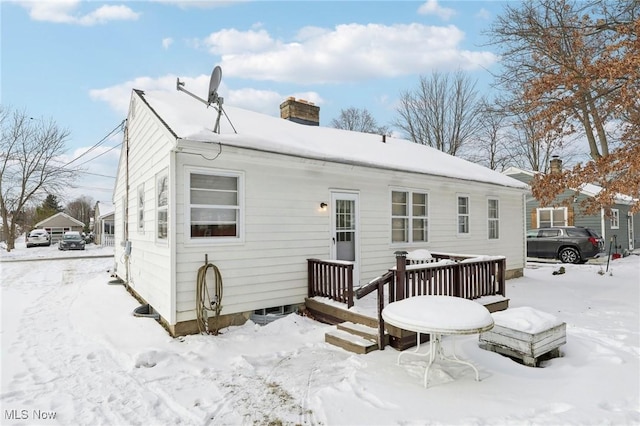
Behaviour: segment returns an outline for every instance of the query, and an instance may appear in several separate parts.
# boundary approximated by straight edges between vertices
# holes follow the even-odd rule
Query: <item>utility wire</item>
[[[122,131],[124,127],[126,120],[122,120],[122,122],[120,123],[98,142],[90,148],[85,152],[60,167],[65,167],[76,161],[95,149],[105,142],[108,138],[118,131]]]

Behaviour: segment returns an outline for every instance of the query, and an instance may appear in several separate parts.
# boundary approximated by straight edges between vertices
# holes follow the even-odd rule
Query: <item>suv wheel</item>
[[[581,262],[581,258],[580,253],[576,249],[571,247],[568,247],[561,250],[559,254],[559,257],[562,263],[572,263],[576,264]]]

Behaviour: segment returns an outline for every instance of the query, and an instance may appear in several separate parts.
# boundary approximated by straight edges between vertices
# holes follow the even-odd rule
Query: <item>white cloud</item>
[[[427,0],[427,2],[420,6],[418,10],[418,14],[429,15],[436,15],[441,19],[447,21],[456,14],[455,10],[450,8],[446,8],[439,5],[437,0]]]
[[[230,89],[222,82],[217,92],[225,99],[223,103],[274,116],[278,116],[280,103],[290,96],[310,101],[318,105],[322,104],[323,100],[319,94],[313,91],[289,93],[279,93],[275,91],[250,88]],[[92,99],[106,102],[114,111],[126,117],[128,110],[132,89],[171,91],[176,90],[177,77],[173,75],[167,75],[159,78],[141,77],[110,87],[91,90],[89,94]],[[204,74],[196,77],[180,77],[180,81],[184,83],[184,88],[190,92],[204,99],[208,90],[210,75]]]
[[[264,30],[251,30],[243,32],[235,29],[226,29],[212,34],[200,41],[213,54],[222,56],[220,64],[227,75],[244,78],[306,84],[330,83],[402,76],[424,73],[435,69],[446,70],[470,70],[486,68],[498,60],[497,56],[488,51],[467,51],[459,47],[465,34],[455,26],[430,26],[414,23],[393,25],[370,24],[366,25],[356,24],[339,25],[332,29],[313,27],[302,28],[293,40],[286,41],[274,39]]]
[[[490,20],[492,15],[491,12],[484,8],[481,8],[475,16],[476,16],[476,18],[483,20]]]
[[[133,20],[137,20],[140,14],[123,5],[103,5],[84,15],[76,13],[80,6],[88,3],[77,0],[60,0],[38,1],[26,0],[18,2],[21,6],[28,10],[30,18],[37,21],[72,24],[88,26],[106,23],[110,21]]]
[[[173,38],[168,37],[162,39],[162,46],[165,50],[169,48],[173,43]]]
[[[278,43],[270,37],[270,35],[264,30],[253,30],[242,32],[235,29],[226,29],[213,33],[201,41],[204,46],[212,53],[218,55],[222,55],[229,54],[233,55],[239,52],[248,53],[275,49],[279,48]]]

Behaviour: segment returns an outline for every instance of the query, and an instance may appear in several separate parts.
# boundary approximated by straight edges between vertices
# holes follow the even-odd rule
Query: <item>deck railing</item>
[[[396,266],[380,277],[361,287],[355,293],[358,299],[374,291],[377,291],[379,332],[379,348],[384,349],[384,322],[381,315],[386,297],[384,287],[388,285],[388,303],[419,295],[446,295],[466,298],[473,300],[484,296],[499,295],[505,296],[505,282],[506,260],[504,256],[481,256],[444,253],[430,253],[429,259],[407,259],[407,252],[399,251],[396,255]],[[353,307],[353,263],[349,262],[308,259],[308,297],[321,296],[346,304],[348,308]]]
[[[317,296],[326,297],[342,303],[346,303],[348,308],[353,307],[353,262],[349,262],[333,260],[308,259],[308,297],[313,297]]]
[[[432,259],[430,263],[417,263],[413,264],[406,259],[407,252],[396,252],[397,260],[395,269],[397,276],[390,288],[390,302],[418,295],[446,295],[474,299],[491,295],[505,295],[505,278],[506,260],[504,256],[490,256],[456,255],[444,253],[431,253]]]

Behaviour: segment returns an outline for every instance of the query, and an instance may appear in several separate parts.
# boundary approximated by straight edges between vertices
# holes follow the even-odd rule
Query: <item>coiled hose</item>
[[[208,311],[213,311],[216,319],[218,318],[222,309],[222,304],[223,282],[221,274],[217,266],[211,263],[207,263],[198,269],[196,288],[196,313],[198,326],[200,333],[212,334],[217,335],[219,329],[209,331]],[[209,293],[209,289],[207,285],[206,276],[209,269],[213,269],[215,295],[212,299]]]

